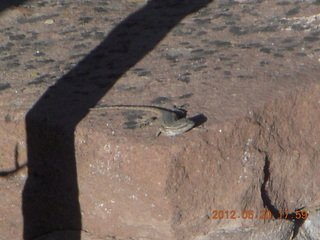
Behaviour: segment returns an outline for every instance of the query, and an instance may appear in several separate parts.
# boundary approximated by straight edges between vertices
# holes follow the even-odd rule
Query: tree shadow
[[[0,0],[0,12],[5,10],[5,9],[9,8],[13,6],[18,6],[28,1],[29,0]]]
[[[172,3],[168,0],[149,1],[144,7],[143,7],[128,17],[112,30],[103,42],[98,46],[75,67],[46,91],[28,113],[26,117],[26,122],[28,157],[28,177],[23,192],[24,239],[30,239],[59,230],[75,230],[79,233],[75,235],[70,240],[80,240],[81,221],[80,206],[78,197],[79,193],[77,181],[74,132],[77,125],[86,115],[89,111],[108,91],[112,87],[119,77],[140,60],[160,42],[173,27],[181,21],[186,15],[206,6],[211,0],[196,0],[176,1]]]

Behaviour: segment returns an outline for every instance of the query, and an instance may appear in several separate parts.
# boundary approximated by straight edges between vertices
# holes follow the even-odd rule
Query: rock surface
[[[81,239],[140,239],[191,239],[195,240],[224,239],[273,239],[319,239],[320,170],[318,166],[320,145],[319,73],[320,31],[319,1],[185,1],[181,4],[156,1],[74,1],[43,1],[17,1],[12,4],[0,4],[0,67],[2,75],[0,83],[1,125],[0,194],[0,240],[15,239]],[[132,129],[133,124],[149,117],[148,113],[132,111],[116,111],[88,112],[99,101],[106,104],[144,104],[168,107],[188,103],[188,116],[207,118],[205,123],[182,135],[175,137],[155,136],[157,125]],[[12,173],[17,163],[22,166],[28,160],[28,167]]]

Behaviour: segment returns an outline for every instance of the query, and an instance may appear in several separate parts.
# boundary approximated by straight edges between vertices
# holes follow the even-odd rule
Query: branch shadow
[[[150,1],[143,7],[128,17],[112,30],[103,42],[99,45],[75,67],[52,86],[43,94],[26,116],[27,145],[28,153],[28,178],[24,187],[23,195],[24,239],[32,239],[59,230],[74,230],[78,233],[69,240],[79,240],[82,226],[79,199],[79,192],[77,180],[74,131],[77,125],[86,115],[91,107],[95,106],[114,84],[120,76],[141,59],[159,43],[174,26],[178,24],[185,16],[207,5],[212,0],[189,0],[172,2],[163,0],[161,1]]]
[[[28,1],[29,0],[1,0],[0,3],[0,12],[6,10],[6,9],[11,7],[14,6],[18,6]]]

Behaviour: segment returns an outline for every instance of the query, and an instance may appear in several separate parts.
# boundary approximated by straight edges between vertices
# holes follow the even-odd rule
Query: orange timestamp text
[[[260,213],[254,213],[254,211],[244,211],[238,212],[233,210],[229,211],[216,211],[218,210],[212,211],[212,215],[213,213],[212,219],[241,219],[239,218],[246,219],[272,219],[270,218],[274,217],[277,219],[307,219],[308,215],[307,211],[298,210],[292,213],[288,211],[280,211],[274,214],[273,215],[271,211],[260,211]]]

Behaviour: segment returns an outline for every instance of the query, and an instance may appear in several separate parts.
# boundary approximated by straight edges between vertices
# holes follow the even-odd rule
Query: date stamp
[[[214,210],[216,211],[212,211],[213,217],[212,215],[212,219],[241,219],[239,218],[246,219],[270,219],[274,217],[278,219],[307,219],[308,215],[307,211],[299,210],[296,211],[291,213],[288,211],[280,211],[276,213],[277,217],[272,214],[271,211],[260,211],[260,213],[256,213],[253,211],[244,211],[238,212],[233,210],[229,211],[220,211]]]

